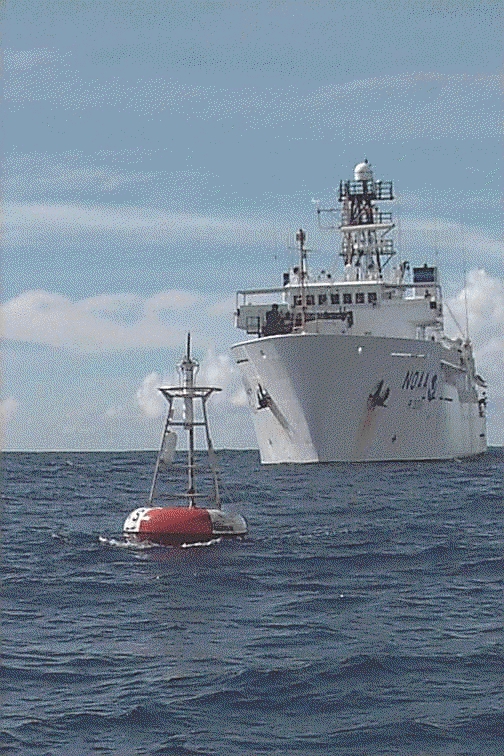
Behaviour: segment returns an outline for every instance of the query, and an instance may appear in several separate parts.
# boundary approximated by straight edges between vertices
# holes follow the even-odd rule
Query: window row
[[[331,293],[329,296],[330,304],[334,305],[345,304],[353,304],[353,298],[351,293],[343,293],[342,299],[340,293]],[[357,292],[355,295],[355,304],[365,304],[365,292]],[[377,300],[377,292],[367,292],[367,302],[370,304],[376,304]],[[324,305],[328,304],[328,294],[318,294],[318,305]],[[315,305],[315,295],[309,294],[306,297],[306,306]],[[302,296],[294,296],[294,306],[302,306]]]

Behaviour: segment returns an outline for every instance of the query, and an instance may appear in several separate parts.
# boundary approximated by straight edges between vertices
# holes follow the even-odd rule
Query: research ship
[[[383,212],[377,204],[394,200],[392,181],[377,181],[367,160],[355,166],[353,180],[339,182],[340,223],[330,225],[337,209],[316,207],[320,225],[341,232],[342,277],[323,271],[314,275],[309,271],[305,231],[296,232],[300,262],[283,275],[282,287],[237,292],[235,327],[246,332],[248,339],[232,346],[232,355],[242,374],[263,463],[303,463],[447,459],[480,454],[486,450],[486,383],[476,370],[472,346],[467,333],[451,339],[444,332],[442,291],[437,267],[425,264],[415,267],[405,260],[395,264],[392,212]]]

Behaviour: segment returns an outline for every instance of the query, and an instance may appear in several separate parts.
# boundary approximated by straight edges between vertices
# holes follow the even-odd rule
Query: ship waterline
[[[467,331],[452,339],[445,334],[442,291],[437,267],[426,264],[411,268],[407,259],[393,266],[395,251],[391,236],[394,226],[391,213],[381,211],[375,202],[394,200],[392,182],[376,181],[368,161],[356,165],[353,181],[341,181],[338,202],[342,203],[340,224],[326,227],[341,232],[344,273],[340,278],[325,269],[314,275],[309,271],[304,230],[298,230],[299,264],[283,275],[282,287],[241,291],[237,293],[236,326],[248,334],[250,340],[233,345],[232,353],[242,374],[263,463],[304,462],[331,462],[444,459],[481,454],[486,450],[486,383],[476,370],[472,346]],[[317,209],[319,219],[336,211]]]

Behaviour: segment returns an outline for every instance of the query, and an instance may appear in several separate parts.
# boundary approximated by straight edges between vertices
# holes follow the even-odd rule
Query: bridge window
[[[357,293],[356,294],[356,304],[364,304],[365,299],[365,296],[363,292],[359,292]]]
[[[346,304],[351,304],[352,302],[352,295],[349,293],[344,293],[343,296],[343,303]]]
[[[368,295],[368,303],[373,304],[375,304],[377,301],[377,296],[376,292],[369,292]]]
[[[331,304],[335,305],[339,305],[340,303],[340,297],[339,293],[331,293]]]
[[[318,297],[318,303],[319,305],[323,305],[327,303],[327,295],[325,294],[319,294]]]

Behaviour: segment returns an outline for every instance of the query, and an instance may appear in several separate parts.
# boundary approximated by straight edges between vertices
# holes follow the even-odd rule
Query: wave
[[[100,535],[98,537],[98,541],[101,545],[113,548],[128,549],[135,551],[144,551],[156,548],[162,548],[161,545],[148,541],[134,541],[123,538],[108,537]]]

